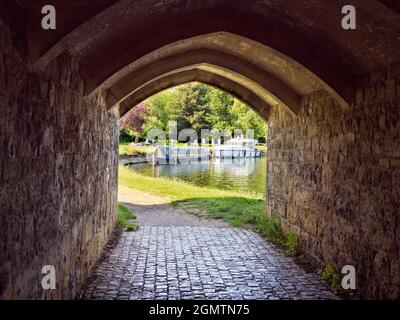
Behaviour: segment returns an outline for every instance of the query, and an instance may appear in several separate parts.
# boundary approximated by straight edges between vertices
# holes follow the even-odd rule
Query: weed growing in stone
[[[290,231],[286,234],[285,239],[286,237],[285,241],[286,253],[290,255],[297,255],[298,247],[298,238],[297,234],[293,231]]]
[[[122,204],[118,204],[117,223],[120,226],[128,231],[136,231],[138,228],[138,226],[133,220],[137,219],[136,218],[135,214],[130,210]]]
[[[341,293],[341,289],[340,278],[338,274],[335,270],[332,264],[333,263],[327,263],[324,269],[319,271],[319,274],[321,278],[328,282],[329,285],[332,291],[336,294],[337,294]]]

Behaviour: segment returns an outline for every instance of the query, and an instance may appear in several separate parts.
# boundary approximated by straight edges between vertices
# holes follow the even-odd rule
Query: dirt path
[[[229,224],[220,220],[212,220],[197,217],[191,214],[186,213],[183,209],[173,207],[171,204],[171,199],[167,197],[160,197],[136,190],[134,190],[121,186],[120,185],[118,192],[118,201],[131,209],[136,213],[138,220],[140,226],[193,226],[216,227],[229,227]]]

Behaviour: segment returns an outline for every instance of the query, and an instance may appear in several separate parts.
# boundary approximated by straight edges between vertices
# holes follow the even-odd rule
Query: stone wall
[[[331,261],[339,272],[345,264],[355,265],[357,273],[357,294],[363,297],[384,298],[400,298],[400,128],[400,66],[393,66],[358,80],[355,104],[348,110],[341,109],[332,98],[323,93],[316,93],[306,99],[297,118],[282,108],[276,107],[272,109],[270,120],[267,189],[269,201],[268,213],[279,217],[285,230],[295,230],[299,235],[299,246],[320,268]]]
[[[89,270],[98,258],[115,224],[117,196],[117,140],[116,115],[107,111],[101,94],[89,99],[84,97],[84,84],[80,79],[80,65],[66,54],[60,57],[43,72],[39,74],[31,72],[31,66],[27,60],[28,55],[25,49],[4,23],[0,20],[0,232],[0,298],[71,298],[76,295]],[[43,291],[41,285],[41,271],[43,265],[55,265],[57,290]]]

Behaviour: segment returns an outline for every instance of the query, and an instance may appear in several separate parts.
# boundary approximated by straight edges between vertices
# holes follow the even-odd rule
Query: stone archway
[[[207,1],[188,4],[184,1],[169,2],[157,7],[157,1],[82,1],[70,3],[55,1],[58,11],[58,29],[53,32],[43,31],[40,26],[42,0],[12,2],[0,5],[1,44],[0,49],[1,144],[6,151],[1,158],[2,236],[0,294],[5,297],[74,297],[110,235],[114,223],[116,194],[115,115],[108,109],[117,103],[123,106],[135,101],[135,96],[150,94],[155,87],[188,79],[202,78],[260,106],[259,112],[271,122],[268,181],[269,213],[279,217],[284,227],[298,232],[303,250],[321,267],[330,261],[339,270],[344,264],[354,264],[358,272],[358,294],[365,297],[398,298],[400,264],[398,210],[400,165],[399,160],[399,47],[400,19],[397,8],[386,1],[354,1],[357,11],[357,31],[341,30],[341,2],[277,1],[259,2],[249,5],[247,1]],[[60,288],[55,292],[45,292],[28,284],[38,282],[40,266],[55,264],[60,274]],[[16,218],[12,221],[8,219],[7,212]],[[68,137],[60,142],[58,136]]]
[[[250,106],[258,106],[252,110],[257,112],[264,120],[268,119],[268,114],[270,107],[265,101],[252,91],[235,83],[235,82],[224,77],[213,74],[206,71],[194,69],[174,73],[157,79],[136,90],[118,105],[121,117],[124,114],[134,106],[149,97],[161,91],[174,86],[191,82],[197,81],[214,86],[230,93],[238,98]]]

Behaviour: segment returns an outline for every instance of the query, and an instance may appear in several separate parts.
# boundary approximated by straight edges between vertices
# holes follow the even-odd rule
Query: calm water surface
[[[147,176],[156,177],[165,177],[178,179],[191,182],[199,186],[207,186],[222,189],[259,192],[260,193],[265,193],[266,179],[267,159],[263,157],[261,158],[222,159],[217,159],[205,160],[197,162],[159,165],[154,165],[147,163],[130,165],[129,168]]]

